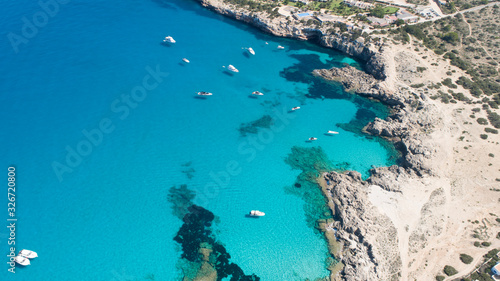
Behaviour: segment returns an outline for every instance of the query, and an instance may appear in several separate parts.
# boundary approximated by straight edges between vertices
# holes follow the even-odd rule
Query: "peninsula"
[[[364,128],[365,133],[390,139],[403,156],[398,166],[372,168],[369,179],[363,180],[360,174],[354,171],[325,173],[317,180],[336,219],[319,225],[330,243],[329,251],[340,263],[330,267],[330,280],[469,280],[482,274],[491,275],[489,264],[483,266],[483,255],[498,260],[497,252],[500,247],[500,124],[500,81],[498,59],[500,52],[499,27],[500,13],[497,3],[462,2],[458,5],[440,2],[416,1],[377,5],[360,1],[349,1],[349,9],[335,6],[336,1],[316,2],[303,1],[293,2],[246,0],[197,0],[204,6],[216,12],[245,22],[273,35],[313,41],[365,61],[367,74],[352,67],[314,70],[314,74],[343,85],[347,91],[378,100],[392,108],[393,114],[385,120],[376,119]]]

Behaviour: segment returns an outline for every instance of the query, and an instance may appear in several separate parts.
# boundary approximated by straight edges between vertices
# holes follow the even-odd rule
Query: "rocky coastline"
[[[267,12],[252,12],[242,8],[227,3],[222,0],[196,0],[203,6],[220,14],[244,22],[262,30],[275,36],[281,37],[292,38],[300,40],[314,40],[320,45],[328,48],[332,48],[359,59],[366,61],[366,70],[377,79],[386,79],[385,66],[379,54],[381,43],[364,43],[364,38],[361,37],[356,40],[352,40],[344,35],[329,32],[327,27],[312,28],[299,21],[290,18],[289,22],[284,22],[278,18],[270,18]]]
[[[445,237],[452,237],[455,230],[452,226],[464,218],[452,221],[444,216],[443,210],[462,203],[459,198],[466,193],[465,189],[457,189],[459,178],[451,172],[454,159],[452,150],[456,139],[454,133],[462,129],[448,114],[458,118],[463,109],[443,106],[430,97],[438,92],[428,88],[419,92],[408,87],[411,81],[427,79],[439,82],[442,78],[430,71],[424,76],[415,70],[422,61],[413,53],[389,43],[371,42],[365,44],[363,38],[354,41],[342,34],[333,34],[323,29],[310,29],[298,21],[285,21],[269,17],[266,12],[251,12],[219,0],[197,0],[204,6],[220,14],[243,21],[273,35],[304,40],[314,40],[323,46],[335,49],[352,56],[366,61],[366,73],[349,66],[339,68],[314,70],[314,74],[343,85],[347,91],[383,102],[392,109],[393,114],[384,120],[377,118],[365,126],[364,132],[390,140],[401,153],[401,160],[398,166],[372,168],[369,179],[363,180],[360,174],[352,171],[324,173],[318,180],[336,221],[318,221],[318,228],[324,232],[329,244],[329,252],[342,263],[330,265],[330,280],[430,280],[434,278],[438,264],[427,273],[428,260],[436,259],[429,244]]]

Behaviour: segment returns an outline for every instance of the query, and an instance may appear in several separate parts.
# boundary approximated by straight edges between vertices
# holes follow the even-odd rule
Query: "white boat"
[[[181,59],[186,63],[190,63],[190,61],[186,58]]]
[[[202,96],[212,96],[213,94],[209,92],[205,92],[201,91],[202,92],[198,92],[197,95]]]
[[[300,109],[300,107],[294,107],[290,110],[294,111]]]
[[[284,49],[286,48],[282,46],[280,45],[276,48],[281,50]]]
[[[311,137],[307,140],[312,141],[314,141],[318,139],[314,137],[313,137]]]
[[[18,255],[21,256],[31,259],[36,258],[38,257],[37,253],[33,251],[24,249],[20,251]]]
[[[168,43],[176,43],[176,41],[172,38],[174,37],[168,36],[163,40],[163,42]]]
[[[265,213],[257,210],[251,210],[249,214],[251,216],[258,217],[265,216]]]
[[[254,91],[253,93],[252,91],[252,95],[263,96],[264,94],[258,91]]]
[[[255,50],[254,52],[253,48],[250,47],[247,49],[250,54],[255,55]]]
[[[24,266],[30,265],[30,261],[29,259],[22,256],[19,256],[19,255],[15,257],[14,260],[17,263]]]
[[[340,133],[336,131],[332,131],[330,130],[326,133],[329,134],[338,134]]]
[[[267,45],[270,43],[266,42],[264,43]]]
[[[228,69],[233,72],[237,73],[240,71],[232,65],[228,65]]]

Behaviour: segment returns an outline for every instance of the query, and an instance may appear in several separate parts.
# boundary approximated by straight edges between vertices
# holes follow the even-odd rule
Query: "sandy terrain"
[[[375,185],[369,186],[369,200],[383,214],[388,216],[396,227],[402,263],[401,280],[434,280],[436,275],[443,275],[442,270],[445,265],[451,265],[459,271],[467,274],[487,251],[500,247],[500,240],[495,237],[500,230],[500,224],[494,220],[500,215],[500,183],[494,179],[500,178],[500,136],[490,134],[487,140],[480,139],[479,135],[484,133],[484,126],[478,124],[475,119],[468,117],[473,113],[472,108],[482,107],[480,104],[467,104],[460,102],[456,104],[445,104],[438,100],[425,99],[436,108],[433,118],[438,118],[443,122],[437,125],[425,141],[437,149],[429,162],[434,173],[420,178],[412,177],[398,177],[398,182],[401,192],[388,192]],[[393,46],[392,57],[392,66],[385,84],[394,90],[406,87],[417,94],[430,97],[438,90],[412,89],[408,85],[421,83],[438,82],[447,77],[451,77],[453,81],[463,74],[458,68],[450,66],[448,62],[438,58],[432,53],[416,52],[414,46]],[[465,253],[474,257],[473,265],[466,265],[459,260],[460,253]],[[491,241],[491,247],[479,248],[472,245],[476,241]],[[428,67],[421,73],[415,71],[416,66]],[[482,232],[480,239],[473,238],[474,231]],[[462,92],[474,100],[467,91],[459,88],[454,92]],[[448,70],[456,70],[452,77],[445,74]],[[487,117],[483,109],[476,117]],[[429,56],[424,61],[421,56]],[[495,157],[490,157],[488,153],[493,153]],[[441,88],[446,91],[446,87]]]

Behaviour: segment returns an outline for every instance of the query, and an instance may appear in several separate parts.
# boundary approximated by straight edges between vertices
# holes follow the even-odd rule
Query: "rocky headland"
[[[500,223],[495,223],[495,217],[500,214],[500,182],[496,181],[500,167],[500,161],[491,152],[498,151],[500,138],[493,134],[488,141],[479,137],[483,129],[470,116],[472,112],[483,117],[474,104],[477,99],[461,86],[456,89],[466,95],[470,102],[443,103],[442,92],[436,85],[446,77],[454,79],[468,75],[429,50],[417,50],[411,44],[399,45],[387,40],[373,40],[366,42],[361,36],[353,40],[347,35],[329,32],[324,28],[311,28],[298,21],[282,17],[270,17],[267,12],[256,12],[219,0],[198,0],[202,5],[219,13],[245,22],[277,36],[316,41],[322,45],[366,61],[366,73],[351,67],[315,70],[314,74],[343,85],[347,91],[383,102],[392,109],[392,115],[384,120],[376,118],[364,128],[365,133],[388,138],[402,154],[399,166],[374,167],[369,178],[365,180],[356,171],[324,173],[318,180],[336,221],[320,221],[319,226],[329,241],[329,251],[340,263],[330,266],[332,280],[434,280],[436,275],[441,275],[444,265],[453,265],[459,272],[456,277],[465,275],[472,269],[459,261],[459,254],[466,253],[479,259],[489,249],[472,246],[476,240],[491,241],[491,247],[500,247],[500,240],[493,238],[500,229]],[[423,84],[418,88],[411,85]]]

